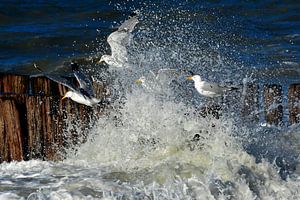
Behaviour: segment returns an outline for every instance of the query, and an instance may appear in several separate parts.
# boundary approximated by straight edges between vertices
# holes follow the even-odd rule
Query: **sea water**
[[[101,2],[102,7],[94,8],[90,5],[81,6],[87,15],[98,9],[102,19],[91,20],[94,25],[101,24],[107,27],[104,22],[106,4],[110,6],[107,13],[118,13],[118,21],[110,25],[110,32],[122,21],[120,13],[124,13],[124,20],[129,10],[140,9],[140,21],[134,33],[133,42],[128,49],[131,67],[124,69],[110,69],[105,74],[101,65],[88,65],[83,68],[99,81],[105,80],[111,93],[112,109],[106,110],[104,115],[97,119],[88,133],[84,143],[65,150],[65,159],[61,161],[50,161],[34,160],[0,164],[0,199],[7,199],[300,199],[299,126],[270,127],[250,122],[241,116],[239,112],[243,105],[241,101],[242,93],[233,93],[223,98],[212,100],[200,96],[186,79],[190,72],[201,74],[207,80],[234,84],[242,88],[242,83],[247,77],[259,85],[270,82],[284,84],[292,83],[298,80],[297,69],[299,57],[296,53],[300,35],[292,28],[297,22],[295,14],[298,4],[286,4],[284,9],[267,1],[255,4],[247,3],[236,4],[232,1],[199,3],[190,1],[171,1],[165,4],[157,2],[151,3],[133,2],[124,3],[112,2]],[[133,82],[142,75],[149,76],[149,70],[156,71],[162,68],[176,69],[177,73],[166,84],[158,84],[151,89]],[[6,65],[6,68],[24,70],[29,74],[32,62],[41,61],[16,51],[25,58],[4,60],[16,66]],[[62,16],[81,16],[78,20],[86,19],[71,9],[63,1],[52,5],[42,2],[30,4],[49,9],[55,13],[63,7]],[[86,55],[75,52],[85,57],[99,57],[104,53],[109,52],[104,36],[109,34],[108,29],[98,29],[104,39],[92,43],[99,45]],[[222,106],[221,115],[217,118],[210,115],[203,117],[199,111],[202,106],[217,104]],[[52,48],[62,49],[65,54],[64,59],[73,59],[66,48],[62,48],[61,44]],[[53,63],[57,51],[53,51],[46,63]],[[47,31],[43,37],[55,33]],[[51,21],[51,17],[41,18]],[[54,70],[50,64],[47,69]],[[283,23],[287,18],[290,23]],[[38,14],[34,12],[29,18]],[[95,26],[88,29],[95,30]]]

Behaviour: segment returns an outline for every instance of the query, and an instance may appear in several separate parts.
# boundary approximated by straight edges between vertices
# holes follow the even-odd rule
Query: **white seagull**
[[[191,80],[194,81],[194,86],[198,92],[199,93],[204,96],[212,98],[220,96],[222,96],[225,92],[238,89],[237,87],[225,86],[220,85],[216,83],[212,83],[204,81],[201,79],[200,75],[195,75],[187,77],[187,80]]]
[[[66,93],[62,99],[63,101],[65,98],[69,98],[78,103],[86,105],[91,107],[101,102],[101,100],[96,98],[93,89],[91,80],[85,76],[86,75],[79,71],[74,71],[74,75],[79,85],[80,86],[76,88],[71,85],[60,83],[71,89],[70,91],[66,92]]]
[[[98,104],[103,103],[103,100],[97,99],[95,96],[93,88],[91,79],[89,78],[84,74],[80,71],[78,69],[78,65],[75,63],[71,63],[71,68],[72,66],[73,73],[78,83],[79,87],[74,84],[73,82],[66,78],[60,75],[44,74],[44,76],[69,88],[70,89],[62,98],[62,100],[69,98],[74,101],[78,103],[86,105],[91,107]],[[34,67],[41,72],[44,72],[35,64],[34,63]]]
[[[109,66],[118,67],[127,67],[128,61],[128,57],[127,48],[130,44],[132,39],[132,34],[131,34],[134,29],[135,25],[139,22],[137,18],[137,12],[134,12],[129,18],[129,19],[123,22],[118,29],[118,30],[112,33],[108,36],[107,41],[110,46],[111,50],[111,55],[103,55],[100,60],[99,63],[103,63],[104,62],[108,64]]]

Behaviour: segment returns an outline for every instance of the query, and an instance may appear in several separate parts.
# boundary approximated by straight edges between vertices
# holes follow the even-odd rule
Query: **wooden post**
[[[288,92],[288,96],[289,112],[289,120],[290,124],[300,123],[300,84],[293,84],[289,86]]]
[[[0,106],[1,104],[0,114],[0,161],[22,160],[24,155],[23,148],[24,142],[23,144],[22,139],[23,131],[21,126],[20,117],[17,107],[16,101],[12,98],[2,98],[4,99],[0,99]]]
[[[54,97],[40,96],[30,96],[26,98],[26,113],[28,132],[28,151],[29,159],[34,159],[41,158],[49,160],[56,160],[56,153],[62,145],[63,135],[63,120],[61,116],[56,109],[59,103],[59,99]]]
[[[259,120],[259,112],[258,114],[259,106],[259,99],[258,94],[259,86],[255,84],[248,84],[245,89],[244,99],[242,111],[242,116],[251,120],[251,121],[258,122]]]
[[[4,161],[36,159],[55,160],[60,159],[59,153],[63,148],[67,148],[70,142],[77,143],[83,141],[80,134],[77,130],[84,130],[89,128],[90,115],[94,116],[95,111],[100,116],[98,109],[94,109],[84,105],[78,104],[69,99],[62,102],[61,98],[68,89],[64,86],[50,80],[45,77],[30,78],[27,76],[0,74],[0,163]],[[65,134],[69,123],[76,125],[73,132]],[[97,94],[99,98],[104,96],[101,94]],[[104,89],[100,87],[98,90],[103,91]],[[66,138],[68,136],[71,138]]]
[[[281,125],[282,123],[283,115],[282,96],[282,86],[274,84],[272,85],[265,85],[264,88],[264,92],[265,112],[265,118],[267,123],[273,125]]]
[[[23,94],[27,93],[28,89],[28,84],[29,77],[27,76],[16,75],[6,74],[0,74],[0,93],[5,93],[10,94],[8,93],[15,94]]]

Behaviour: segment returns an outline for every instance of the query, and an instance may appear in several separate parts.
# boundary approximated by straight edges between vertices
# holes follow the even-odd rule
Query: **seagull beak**
[[[142,84],[142,80],[138,79],[134,81],[136,82],[135,83],[139,85]]]
[[[188,76],[187,79],[187,80],[191,80],[189,81],[193,80],[193,77],[192,76]]]
[[[67,96],[64,96],[64,98],[63,96],[61,100],[63,100],[67,98]]]

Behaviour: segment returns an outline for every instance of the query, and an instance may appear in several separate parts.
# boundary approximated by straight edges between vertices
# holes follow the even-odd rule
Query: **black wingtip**
[[[133,12],[129,15],[129,19],[130,18],[137,16],[138,15],[134,12]]]
[[[129,16],[129,18],[135,17],[139,15],[140,11],[138,10],[136,10],[132,12]]]

